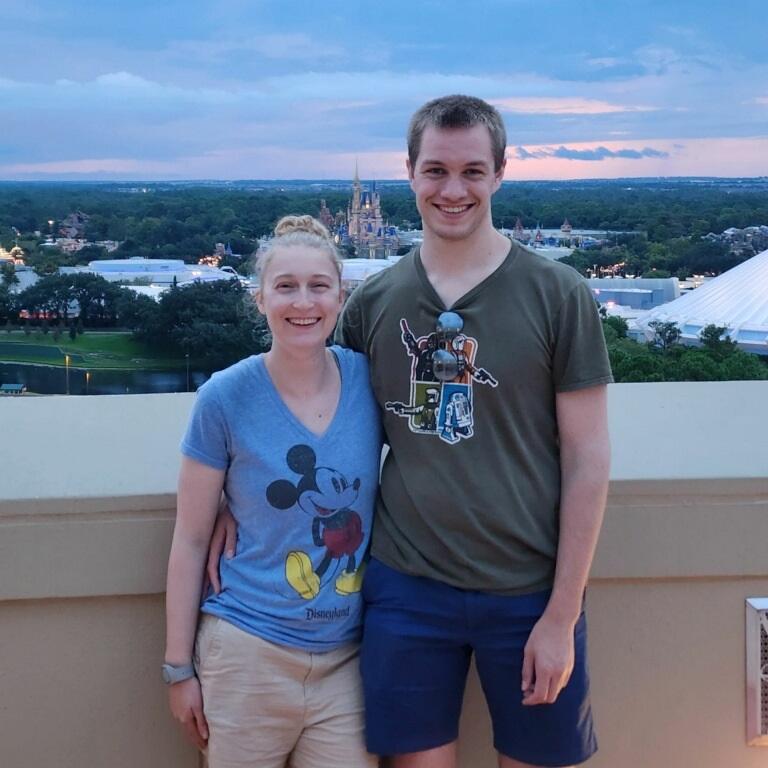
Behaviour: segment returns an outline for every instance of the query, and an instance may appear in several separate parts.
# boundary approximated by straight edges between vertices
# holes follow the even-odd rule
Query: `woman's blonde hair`
[[[256,266],[260,282],[273,256],[276,249],[283,247],[302,246],[315,248],[326,254],[332,261],[341,281],[342,262],[338,251],[328,230],[320,221],[309,215],[289,215],[281,218],[275,226],[273,237],[258,250]]]

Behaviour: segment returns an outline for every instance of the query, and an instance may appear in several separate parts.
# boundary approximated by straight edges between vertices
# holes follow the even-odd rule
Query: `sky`
[[[321,0],[99,0],[0,0],[0,26],[4,31],[0,69],[0,179],[179,179],[335,179],[352,177],[356,161],[362,178],[405,179],[405,132],[410,115],[426,100],[449,93],[468,93],[489,100],[503,113],[508,133],[506,180],[684,176],[768,176],[768,50],[764,31],[765,0],[437,0]]]

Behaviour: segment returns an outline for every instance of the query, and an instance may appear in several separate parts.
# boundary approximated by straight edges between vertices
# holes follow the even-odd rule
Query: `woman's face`
[[[339,276],[335,263],[328,254],[317,248],[301,245],[276,247],[261,276],[261,285],[257,300],[258,309],[265,315],[273,337],[273,345],[312,350],[325,345],[326,340],[333,332],[343,301]]]

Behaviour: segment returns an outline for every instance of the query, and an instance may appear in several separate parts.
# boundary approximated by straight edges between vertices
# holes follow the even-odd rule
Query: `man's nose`
[[[445,181],[442,191],[443,196],[452,199],[462,199],[465,194],[465,184],[463,179],[459,176],[449,176]]]

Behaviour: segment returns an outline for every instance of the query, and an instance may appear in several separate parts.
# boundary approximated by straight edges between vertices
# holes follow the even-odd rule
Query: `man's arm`
[[[556,410],[560,442],[561,488],[559,541],[553,590],[545,612],[534,627],[525,648],[522,681],[523,703],[531,705],[553,703],[570,677],[574,660],[574,628],[581,611],[582,601],[603,517],[609,478],[610,450],[607,420],[607,389],[605,385],[556,394]]]

